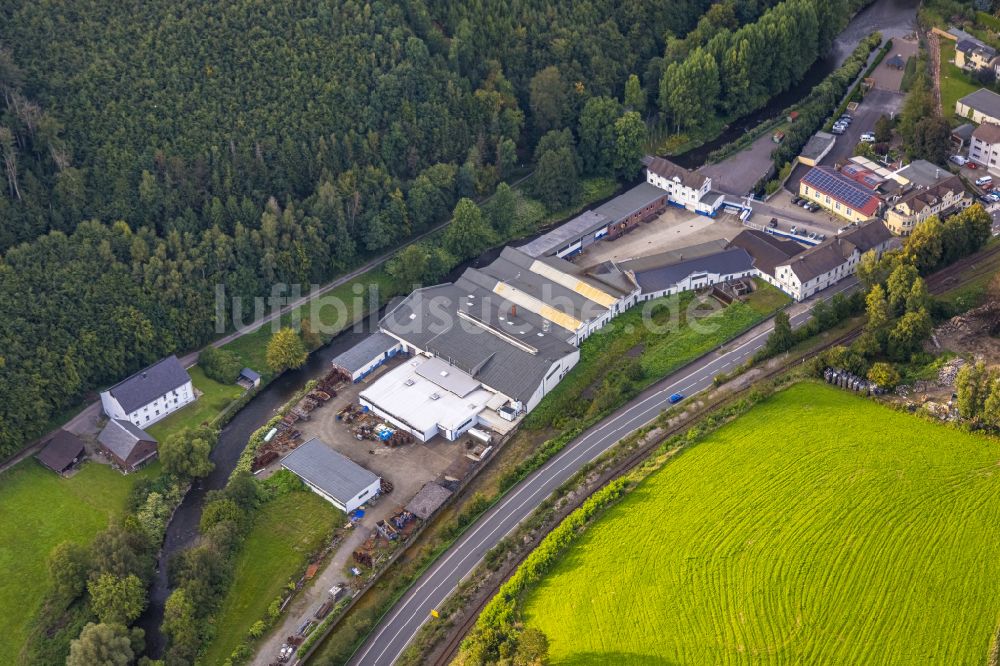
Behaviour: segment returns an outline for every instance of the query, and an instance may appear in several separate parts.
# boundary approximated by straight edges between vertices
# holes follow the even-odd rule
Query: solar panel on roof
[[[862,190],[851,181],[843,177],[821,170],[814,169],[807,174],[804,180],[815,188],[855,209],[861,209],[872,199],[872,195]]]

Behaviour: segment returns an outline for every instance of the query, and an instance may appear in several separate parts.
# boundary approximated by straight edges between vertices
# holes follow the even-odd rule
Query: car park
[[[960,155],[952,155],[949,159],[951,162],[959,166],[965,166],[968,161],[968,159]]]

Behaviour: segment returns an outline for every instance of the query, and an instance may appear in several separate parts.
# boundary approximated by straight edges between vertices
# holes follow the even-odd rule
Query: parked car
[[[875,136],[873,132],[865,132],[860,137],[860,141],[864,143],[875,143]]]
[[[807,236],[807,238],[811,240],[815,240],[817,237],[817,233],[815,232],[809,232]]]
[[[767,225],[772,228],[776,228],[778,226],[778,222],[777,218],[772,217]]]
[[[798,205],[805,208],[809,205],[809,201],[806,199],[800,199],[797,205]]]
[[[974,170],[978,168],[978,166],[975,162],[969,161],[967,161],[964,166],[970,170]]]
[[[839,119],[838,122],[843,123],[849,124],[853,121],[853,117],[847,114],[843,114]]]
[[[991,176],[985,176],[978,178],[975,182],[976,186],[981,187],[988,186],[992,186],[992,180]]]
[[[1000,202],[1000,195],[991,192],[984,197],[989,203],[993,203]]]
[[[952,155],[949,159],[951,162],[959,166],[964,166],[970,160],[960,155]]]
[[[797,205],[799,205],[802,200],[802,198],[797,196],[794,196],[792,200],[792,204]]]
[[[673,394],[669,397],[669,404],[675,404],[679,402],[684,399],[684,395],[678,392]]]
[[[797,226],[792,226],[789,231],[790,231],[791,234],[796,234],[798,229]]]
[[[840,126],[834,126],[836,127],[832,128],[831,133],[835,135],[843,135],[845,132],[845,128],[844,128]]]
[[[819,205],[815,203],[809,203],[806,207],[806,208],[810,213],[814,213],[820,209]]]

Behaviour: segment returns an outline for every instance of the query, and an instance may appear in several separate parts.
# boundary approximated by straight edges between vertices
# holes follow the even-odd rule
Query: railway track
[[[928,290],[932,295],[938,295],[972,281],[990,272],[995,273],[999,270],[989,260],[1000,254],[1000,243],[980,252],[960,260],[926,278]],[[666,440],[688,428],[695,422],[728,402],[738,398],[751,390],[753,384],[710,401],[690,416],[670,427],[656,440],[637,449],[603,475],[602,482],[594,491],[616,478],[630,471],[643,461]],[[509,574],[490,586],[488,594],[482,596],[459,626],[450,633],[443,650],[430,662],[435,666],[448,666],[457,652],[461,642],[473,627],[480,613],[510,575]],[[825,343],[792,362],[799,365],[835,346],[847,344],[854,341],[862,332],[860,325]],[[768,371],[754,382],[769,380],[790,369],[793,364],[785,364]],[[512,574],[532,550],[528,549],[520,553],[510,569]],[[577,498],[567,508],[567,514],[578,508],[590,495]]]

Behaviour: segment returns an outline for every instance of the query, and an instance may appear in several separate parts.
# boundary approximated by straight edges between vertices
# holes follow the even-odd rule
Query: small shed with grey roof
[[[810,166],[816,166],[828,154],[835,144],[836,140],[835,135],[825,132],[820,131],[813,135],[802,149],[798,159],[800,163]]]
[[[297,476],[312,490],[341,510],[348,513],[360,507],[363,503],[379,493],[380,489],[380,478],[374,474],[333,449],[329,444],[317,438],[312,438],[287,455],[281,462],[282,467],[289,470]]]
[[[422,520],[428,520],[443,505],[452,494],[451,491],[438,484],[433,482],[429,482],[422,487],[406,506],[405,510],[410,512]]]
[[[99,449],[110,458],[115,467],[126,473],[134,471],[155,458],[157,454],[157,440],[140,428],[129,421],[122,419],[110,419],[98,437]]]
[[[334,358],[331,362],[334,367],[349,375],[354,382],[360,381],[402,350],[402,345],[400,341],[380,330],[373,333],[346,351]]]
[[[36,456],[37,460],[42,464],[58,474],[64,474],[69,471],[85,457],[85,447],[83,441],[74,434],[61,429],[50,439],[46,443]]]

